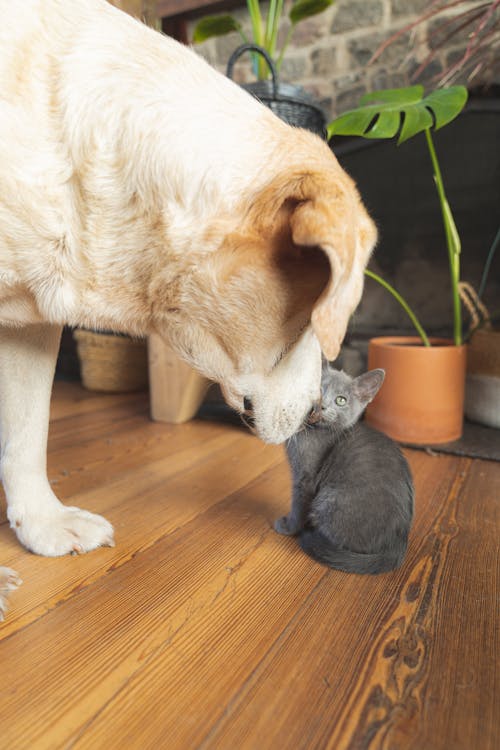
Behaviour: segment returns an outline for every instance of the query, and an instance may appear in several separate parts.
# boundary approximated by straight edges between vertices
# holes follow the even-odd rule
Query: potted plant
[[[248,51],[252,53],[254,71],[258,82],[243,85],[243,87],[260,100],[280,117],[291,125],[307,128],[324,137],[326,119],[321,107],[317,105],[303,87],[279,82],[278,78],[285,53],[297,24],[307,18],[322,12],[332,5],[335,0],[295,0],[288,14],[290,26],[285,38],[279,50],[278,34],[284,14],[284,0],[270,0],[266,17],[258,0],[246,0],[251,23],[252,33],[250,38],[245,33],[241,24],[232,16],[227,14],[205,17],[196,24],[193,34],[193,43],[200,43],[212,37],[220,36],[235,31],[239,33],[244,43],[233,52],[228,63],[227,74],[231,78],[235,62],[243,53]]]
[[[270,0],[266,18],[263,12],[259,0],[247,0],[247,6],[252,28],[252,34],[251,38],[246,35],[241,24],[232,16],[227,14],[204,17],[197,23],[193,32],[193,43],[200,43],[212,37],[221,36],[234,31],[239,33],[244,43],[252,43],[264,49],[273,61],[279,74],[285,53],[297,24],[307,18],[322,12],[332,5],[335,0],[295,0],[288,14],[290,26],[284,41],[278,52],[278,35],[284,12],[284,0]],[[254,58],[257,76],[259,80],[267,80],[271,74],[263,59]]]
[[[399,441],[417,444],[435,444],[449,442],[459,438],[462,433],[466,355],[462,332],[461,306],[459,293],[460,271],[460,239],[446,195],[442,176],[431,132],[451,122],[462,111],[467,99],[467,90],[461,86],[439,89],[424,97],[423,86],[413,86],[404,88],[379,91],[367,94],[361,100],[359,108],[344,113],[328,125],[328,138],[338,135],[361,136],[365,138],[392,138],[399,134],[398,145],[420,133],[425,134],[443,221],[448,255],[453,305],[453,340],[429,339],[409,305],[393,287],[368,269],[367,276],[382,284],[403,306],[417,329],[418,337],[384,337],[372,339],[369,344],[369,367],[386,369],[385,385],[367,411],[367,421]]]

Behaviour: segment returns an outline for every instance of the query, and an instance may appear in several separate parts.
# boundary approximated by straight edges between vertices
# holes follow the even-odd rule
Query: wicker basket
[[[242,87],[269,108],[281,119],[291,125],[308,129],[322,137],[326,138],[326,119],[323,110],[315,103],[307,92],[301,87],[289,84],[279,83],[274,63],[266,51],[258,45],[249,43],[240,46],[232,53],[227,66],[227,76],[232,79],[234,65],[237,59],[244,53],[253,50],[264,57],[271,71],[272,81],[260,81],[249,84],[243,84]]]
[[[81,370],[82,383],[88,390],[106,392],[120,392],[135,391],[145,389],[148,384],[147,345],[145,340],[132,339],[126,336],[96,332],[79,329],[74,331]]]

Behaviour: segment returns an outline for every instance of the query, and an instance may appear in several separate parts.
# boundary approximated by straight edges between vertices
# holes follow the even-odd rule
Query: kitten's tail
[[[338,549],[333,546],[330,540],[317,529],[304,529],[300,535],[300,543],[303,550],[311,557],[317,561],[328,566],[348,573],[367,574],[377,574],[391,571],[401,565],[406,549],[406,543],[401,542],[395,550],[389,552],[366,554],[343,549]]]

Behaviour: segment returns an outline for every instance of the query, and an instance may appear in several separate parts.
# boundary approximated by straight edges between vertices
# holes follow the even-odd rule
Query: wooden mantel
[[[200,0],[108,0],[115,6],[135,16],[140,17],[172,18],[172,17],[189,14],[190,16],[205,13],[209,8],[210,12],[218,12],[233,7],[244,4],[244,0]]]
[[[219,0],[218,2],[213,0],[157,0],[156,5],[157,15],[162,18],[175,16],[188,13],[194,15],[208,10],[211,12],[218,12],[225,9],[239,5],[244,5],[244,0]]]
[[[142,18],[149,25],[161,28],[166,33],[184,43],[189,43],[186,20],[209,13],[219,13],[244,4],[244,0],[186,0],[107,0],[114,5],[124,11],[138,18]]]

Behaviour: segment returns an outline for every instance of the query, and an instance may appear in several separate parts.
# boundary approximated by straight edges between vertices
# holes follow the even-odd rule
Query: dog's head
[[[361,202],[354,184],[325,146],[327,165],[319,164],[281,174],[244,201],[229,219],[221,219],[211,224],[206,237],[206,247],[216,246],[216,251],[198,252],[188,273],[183,274],[173,313],[168,316],[168,336],[174,347],[196,368],[219,383],[229,404],[242,413],[251,406],[257,434],[267,442],[280,443],[297,431],[320,396],[321,350],[329,361],[337,356],[350,316],[360,300],[363,284],[363,271],[376,240],[376,230]]]

